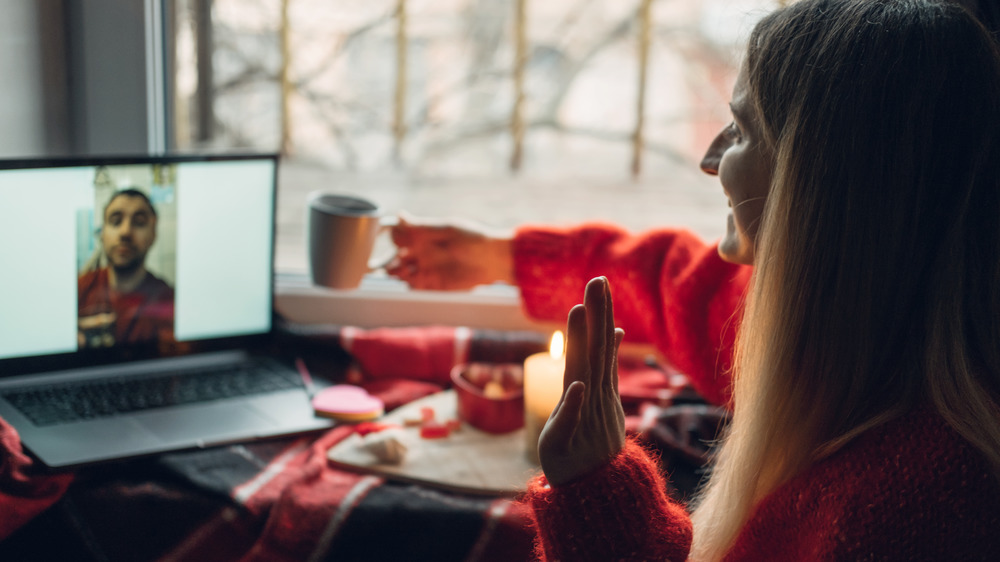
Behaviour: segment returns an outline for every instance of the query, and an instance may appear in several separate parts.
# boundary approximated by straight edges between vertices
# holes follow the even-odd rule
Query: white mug
[[[380,267],[369,263],[378,234],[396,222],[395,217],[383,217],[380,209],[375,203],[354,195],[325,192],[317,192],[310,195],[308,202],[307,230],[310,268],[313,283],[335,289],[352,289],[358,287],[364,275]]]

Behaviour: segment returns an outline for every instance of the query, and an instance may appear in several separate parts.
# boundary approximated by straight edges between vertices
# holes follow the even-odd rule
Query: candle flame
[[[550,356],[557,359],[563,357],[564,347],[564,337],[561,331],[557,330],[553,335],[550,342]]]

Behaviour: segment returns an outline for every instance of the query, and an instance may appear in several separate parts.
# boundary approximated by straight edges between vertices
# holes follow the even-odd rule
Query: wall
[[[34,0],[3,0],[0,21],[0,80],[0,136],[0,157],[18,157],[41,154],[45,151],[44,99],[42,85],[42,62],[38,15]]]

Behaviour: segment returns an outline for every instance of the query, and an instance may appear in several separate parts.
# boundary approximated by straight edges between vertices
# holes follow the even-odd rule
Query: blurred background
[[[7,103],[0,110],[0,157],[151,152],[281,152],[277,269],[291,274],[307,272],[304,232],[305,201],[311,191],[328,190],[365,195],[393,214],[402,210],[430,217],[460,216],[503,229],[527,222],[570,223],[600,218],[638,230],[660,225],[685,225],[710,240],[724,232],[725,200],[716,180],[700,173],[697,164],[706,145],[730,119],[727,104],[748,31],[776,0],[90,0],[85,3],[2,0],[6,12],[0,30],[7,49],[0,50],[0,70],[7,79],[0,89]]]

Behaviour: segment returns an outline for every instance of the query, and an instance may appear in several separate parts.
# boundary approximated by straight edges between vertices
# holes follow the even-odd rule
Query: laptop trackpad
[[[207,407],[190,407],[182,411],[178,409],[167,412],[147,412],[138,417],[141,425],[157,436],[170,443],[186,443],[199,446],[210,445],[215,442],[252,437],[257,435],[265,428],[272,428],[275,424],[242,403],[226,404],[214,403]]]

